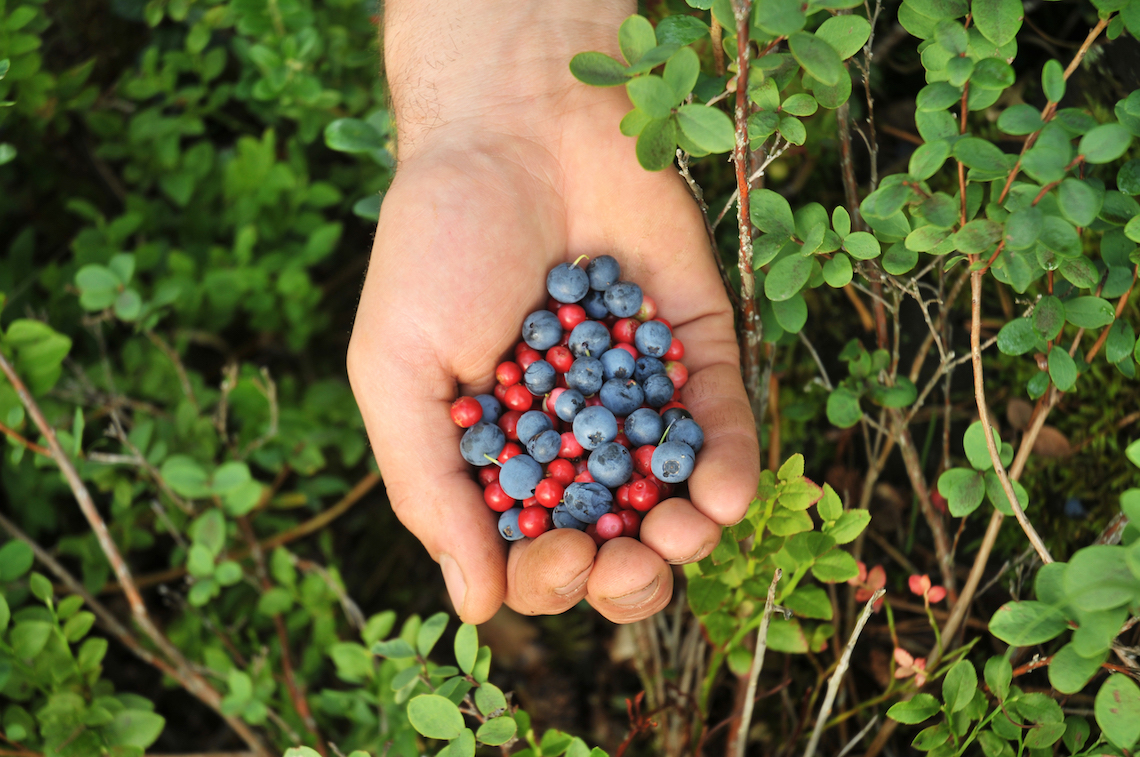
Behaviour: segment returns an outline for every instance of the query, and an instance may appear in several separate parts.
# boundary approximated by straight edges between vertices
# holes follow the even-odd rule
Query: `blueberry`
[[[1074,497],[1068,499],[1065,503],[1063,510],[1065,516],[1070,519],[1075,520],[1081,520],[1088,516],[1088,511],[1080,500]]]
[[[552,519],[556,528],[572,528],[580,531],[584,531],[588,524],[579,520],[570,514],[565,504],[559,504],[552,510]]]
[[[620,264],[613,256],[603,255],[593,258],[586,268],[591,290],[604,291],[620,280]]]
[[[561,448],[561,434],[556,430],[548,429],[531,438],[526,446],[527,452],[539,463],[545,464],[554,460],[558,455]]]
[[[576,439],[585,450],[592,450],[605,443],[613,441],[616,437],[618,432],[616,419],[612,412],[603,406],[589,406],[578,413],[573,422],[573,432]]]
[[[573,267],[566,262],[553,268],[547,276],[547,289],[550,295],[556,300],[563,303],[575,303],[582,299],[589,290],[589,278],[584,270],[578,267]]]
[[[604,301],[604,293],[600,291],[592,290],[578,303],[585,309],[588,318],[596,320],[600,320],[609,315],[609,311]]]
[[[614,348],[602,353],[600,359],[603,365],[605,379],[617,378],[621,379],[633,377],[636,367],[635,359],[626,349]]]
[[[518,520],[522,510],[519,506],[501,513],[498,523],[498,529],[503,538],[509,541],[516,541],[525,537],[519,526]]]
[[[590,473],[596,482],[610,488],[616,488],[630,480],[633,470],[633,462],[629,451],[623,446],[615,442],[609,442],[599,446],[589,456],[587,465]]]
[[[539,396],[547,394],[555,387],[556,379],[555,369],[546,360],[536,360],[529,365],[524,373],[523,382],[532,395]]]
[[[584,396],[596,394],[600,390],[604,380],[604,369],[600,360],[593,357],[582,357],[575,360],[566,376],[567,385],[572,389],[576,390]]]
[[[672,340],[670,328],[660,321],[652,320],[644,323],[638,327],[634,335],[635,345],[641,354],[659,358],[668,350]]]
[[[543,479],[543,471],[541,465],[528,455],[521,454],[512,457],[503,464],[500,470],[499,483],[505,493],[516,500],[523,500],[534,496],[536,486]]]
[[[481,420],[466,430],[462,438],[460,445],[461,454],[465,461],[476,466],[485,466],[490,464],[501,452],[506,443],[506,438],[503,432],[497,425]],[[486,456],[491,457],[489,461]]]
[[[704,444],[704,434],[700,426],[690,418],[683,418],[674,422],[668,429],[667,440],[673,442],[681,442],[689,445],[693,450],[694,454],[699,453]]]
[[[627,417],[623,431],[632,444],[639,447],[645,445],[657,445],[660,441],[661,437],[664,432],[665,424],[656,411],[648,408],[637,409]]]
[[[651,470],[654,476],[660,480],[669,483],[679,483],[685,480],[692,474],[695,463],[695,453],[690,446],[681,442],[667,442],[657,447],[651,458]]]
[[[576,416],[585,406],[585,401],[582,393],[575,389],[567,389],[560,394],[555,402],[554,409],[555,413],[561,420],[569,422],[574,420]]]
[[[683,418],[692,418],[692,414],[684,408],[674,407],[664,411],[661,415],[664,423],[667,426]]]
[[[607,288],[604,295],[604,301],[609,311],[620,318],[633,317],[641,307],[643,300],[641,288],[632,282],[620,281]]]
[[[633,379],[621,379],[615,378],[607,381],[602,385],[599,395],[603,405],[617,416],[627,416],[641,406],[645,398],[641,388]]]
[[[517,421],[516,430],[520,443],[524,446],[528,444],[532,438],[545,431],[553,428],[553,423],[546,413],[536,410],[531,410],[522,414]]]
[[[482,407],[483,413],[481,420],[491,423],[497,422],[503,411],[501,403],[492,394],[482,394],[475,397]]]
[[[597,482],[579,483],[569,484],[564,493],[564,502],[568,512],[572,517],[585,523],[596,523],[601,516],[612,511],[612,496],[605,486]]]
[[[664,364],[657,358],[650,356],[643,356],[637,359],[634,377],[638,382],[643,384],[646,378],[651,375],[667,373]]]
[[[671,401],[675,388],[668,376],[664,374],[653,374],[644,379],[643,388],[646,403],[655,408],[659,408]]]
[[[599,357],[610,348],[610,334],[605,325],[596,321],[583,321],[572,330],[568,345],[572,355],[576,358],[588,356]]]
[[[542,310],[531,313],[524,320],[522,330],[522,336],[527,345],[536,350],[544,351],[558,344],[562,336],[562,326],[556,314],[547,310]]]

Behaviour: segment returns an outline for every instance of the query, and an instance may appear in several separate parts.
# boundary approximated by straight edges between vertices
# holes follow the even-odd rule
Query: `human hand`
[[[349,374],[395,513],[441,565],[456,610],[468,623],[488,620],[503,602],[525,614],[559,614],[584,598],[613,622],[633,622],[665,607],[672,593],[672,565],[703,558],[719,541],[720,526],[741,519],[755,490],[760,467],[755,428],[741,380],[732,313],[716,268],[698,209],[675,172],[647,173],[635,161],[634,140],[621,136],[617,125],[629,107],[623,89],[590,89],[572,80],[567,65],[575,51],[615,49],[617,25],[634,9],[633,3],[551,4],[536,0],[500,6],[489,2],[387,3],[386,57],[399,137],[399,168],[383,206],[348,356]],[[546,271],[579,255],[613,254],[622,265],[623,278],[641,283],[684,344],[690,377],[681,398],[705,431],[706,441],[688,488],[693,501],[673,497],[645,514],[639,541],[619,537],[597,550],[590,536],[565,528],[506,545],[457,446],[462,432],[449,420],[449,405],[457,395],[490,391],[496,365],[510,352],[526,315],[544,306]]]

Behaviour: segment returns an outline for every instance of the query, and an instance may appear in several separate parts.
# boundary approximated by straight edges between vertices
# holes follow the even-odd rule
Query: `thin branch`
[[[857,733],[835,757],[845,757],[870,731],[879,721],[879,715],[876,714],[858,734]]]
[[[48,457],[52,457],[50,450],[36,443],[31,441],[12,429],[0,422],[0,432],[12,439],[19,444],[35,453]]]
[[[689,155],[678,147],[677,152],[677,162],[679,170],[700,210],[709,241],[711,254],[716,264],[725,290],[735,311],[739,312],[741,307],[739,295],[731,284],[724,262],[720,254],[715,235],[715,231],[709,219],[708,209],[703,190],[692,176],[689,170]]]
[[[253,751],[264,754],[268,752],[260,737],[239,718],[223,714],[221,707],[221,695],[192,668],[179,649],[172,644],[153,622],[126,563],[112,537],[90,494],[71,461],[60,445],[53,428],[47,422],[38,405],[6,357],[0,354],[0,368],[8,379],[28,414],[46,440],[54,458],[115,573],[130,605],[134,621],[172,665],[176,679],[186,690],[220,714],[227,723]]]
[[[826,694],[807,747],[803,757],[813,757],[817,747],[825,724],[831,712],[841,681],[849,666],[854,647],[872,612],[876,601],[885,594],[885,589],[879,588],[872,596],[865,605],[840,659],[834,673],[829,680]]]
[[[744,757],[749,729],[750,730],[758,678],[762,668],[766,650],[768,630],[773,609],[777,584],[782,576],[782,570],[777,568],[768,590],[761,622],[757,634],[756,646],[751,667],[749,673],[747,691],[738,731],[736,735],[734,754],[738,757]]]
[[[798,334],[799,339],[808,349],[816,365],[820,372],[822,382],[827,391],[831,392],[833,387],[828,374],[816,350],[810,341],[801,330]]]

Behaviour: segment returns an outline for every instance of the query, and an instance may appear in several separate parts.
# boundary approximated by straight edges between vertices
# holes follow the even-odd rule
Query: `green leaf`
[[[1080,238],[1073,226],[1062,218],[1054,216],[1045,216],[1043,222],[1038,240],[1041,248],[1050,251],[1060,258],[1072,258],[1081,255],[1081,245]]]
[[[1068,321],[1079,328],[1094,329],[1110,324],[1115,320],[1115,310],[1111,303],[1101,297],[1083,296],[1065,301],[1065,314]]]
[[[197,578],[205,578],[211,576],[215,571],[214,556],[210,550],[201,544],[192,544],[187,554],[187,570],[192,577]]]
[[[806,140],[806,129],[798,118],[791,116],[785,116],[780,118],[777,128],[780,135],[791,144],[796,145],[802,145]]]
[[[238,461],[231,461],[223,464],[216,469],[213,476],[212,490],[218,494],[226,494],[252,479],[248,465],[244,462]]]
[[[766,0],[762,7],[759,3],[754,6],[753,19],[755,24],[772,37],[789,35],[800,31],[804,26],[806,20],[802,3],[797,0]],[[730,24],[729,28],[735,29],[735,24]]]
[[[1005,221],[1004,231],[1007,249],[1014,250],[1021,250],[1028,249],[1034,246],[1040,234],[1043,218],[1041,210],[1036,205],[1013,212]]]
[[[645,17],[635,14],[625,19],[619,28],[618,39],[621,52],[628,64],[632,65],[638,62],[645,53],[657,45],[656,35],[652,25]]]
[[[810,95],[799,93],[789,97],[782,102],[780,108],[781,112],[800,117],[804,117],[812,115],[818,110],[818,104],[814,97]]]
[[[195,519],[188,530],[193,542],[204,546],[214,556],[219,555],[225,544],[226,532],[225,520],[221,512],[216,509],[210,509]]]
[[[840,545],[849,543],[865,530],[870,521],[870,513],[865,510],[857,509],[844,512],[832,524],[824,524],[821,532],[831,537]]]
[[[1024,103],[1019,103],[1006,108],[999,117],[997,123],[999,129],[1007,134],[1016,135],[1026,135],[1035,132],[1043,127],[1044,123],[1041,118],[1041,113],[1034,106]]]
[[[814,577],[818,580],[825,583],[834,583],[845,582],[858,575],[858,566],[854,558],[847,552],[837,549],[833,549],[818,558],[812,566],[811,571]]]
[[[788,200],[778,193],[768,189],[757,189],[750,194],[750,216],[752,221],[761,231],[789,236],[795,232],[795,224],[793,214]]]
[[[837,86],[844,73],[842,59],[836,51],[825,39],[804,31],[798,31],[788,36],[788,43],[791,54],[800,65],[815,79],[828,86]]]
[[[798,333],[806,323],[808,316],[808,311],[806,303],[802,294],[797,293],[785,301],[773,301],[771,305],[776,320],[787,333]]]
[[[293,598],[287,589],[280,587],[275,587],[263,593],[259,599],[257,607],[259,613],[268,616],[272,616],[286,612],[293,606]]]
[[[1048,366],[1050,378],[1060,391],[1069,391],[1074,385],[1078,375],[1075,363],[1072,357],[1058,345],[1049,351],[1048,360]]]
[[[963,517],[974,511],[981,503],[985,495],[984,480],[978,472],[964,468],[952,468],[943,472],[939,477],[937,487],[940,494],[947,499],[949,512],[955,517]]]
[[[984,677],[986,684],[999,701],[1004,701],[1008,695],[1012,678],[1012,667],[1007,657],[1003,656],[995,656],[987,660],[984,670]]]
[[[993,467],[989,453],[981,421],[975,421],[968,427],[963,439],[966,456],[975,470],[984,471]],[[997,429],[991,427],[992,437],[996,448],[1000,450],[1001,442]]]
[[[625,66],[611,57],[600,52],[591,51],[577,54],[571,60],[569,65],[572,75],[580,81],[590,86],[605,87],[614,86],[626,83],[629,79]]]
[[[1084,657],[1078,654],[1073,642],[1065,645],[1054,654],[1049,666],[1048,675],[1051,685],[1060,692],[1066,694],[1073,694],[1083,689],[1107,657],[1107,651],[1093,657]]]
[[[950,712],[959,712],[969,705],[977,690],[977,677],[975,668],[968,660],[962,659],[953,665],[944,677],[942,690],[944,701]]]
[[[1114,609],[1135,600],[1138,588],[1136,578],[1128,568],[1125,551],[1116,546],[1094,545],[1079,550],[1073,555],[1064,573],[1063,583],[1066,594],[1075,608],[1088,612]]]
[[[488,683],[484,683],[475,690],[474,699],[476,706],[483,715],[489,716],[507,709],[507,703],[504,695],[500,689],[492,684]]]
[[[1105,344],[1106,358],[1111,365],[1129,358],[1137,343],[1136,335],[1132,325],[1127,321],[1122,319],[1116,321],[1110,329],[1108,337]]]
[[[942,166],[950,155],[950,147],[948,142],[944,140],[939,140],[932,142],[928,142],[918,147],[912,155],[909,162],[909,173],[919,180],[926,180],[935,174]]]
[[[1009,355],[1022,355],[1036,347],[1038,337],[1034,329],[1032,320],[1027,318],[1018,318],[1007,323],[999,330],[997,344],[1000,352]]]
[[[6,630],[11,617],[11,610],[3,594],[0,594],[0,636]]]
[[[1074,178],[1066,178],[1059,187],[1059,207],[1062,215],[1076,226],[1086,227],[1093,223],[1099,214],[1103,203],[1103,191],[1099,192],[1087,181]]]
[[[855,15],[838,15],[827,18],[817,29],[815,33],[817,37],[827,42],[835,51],[842,60],[846,60],[862,49],[868,39],[871,31],[869,22],[863,17]]]
[[[1063,67],[1059,61],[1054,59],[1045,62],[1042,72],[1042,87],[1046,97],[1052,103],[1057,103],[1064,97],[1066,86]]]
[[[916,98],[916,106],[919,111],[942,111],[959,102],[962,97],[962,89],[945,82],[934,82],[922,88]]]
[[[1003,46],[1014,40],[1021,26],[1024,11],[1020,0],[972,0],[971,7],[972,15],[975,25],[988,40],[998,46]]]
[[[144,750],[156,741],[165,726],[165,719],[156,713],[144,710],[124,709],[115,714],[114,719],[111,724],[104,729],[109,742],[117,746],[137,747]]]
[[[1033,326],[1039,338],[1046,340],[1055,340],[1060,333],[1065,323],[1065,305],[1056,297],[1052,295],[1045,295],[1038,302],[1032,316]]]
[[[731,151],[735,144],[734,126],[729,116],[715,107],[693,104],[680,107],[675,118],[683,134],[695,144],[710,153],[718,153]]]
[[[14,581],[23,576],[32,567],[34,560],[34,553],[26,542],[18,540],[10,540],[0,547],[0,583],[6,583]]]
[[[859,396],[854,392],[846,387],[840,386],[829,395],[826,405],[826,412],[829,422],[840,428],[849,428],[855,425],[863,416],[859,403]]]
[[[1003,152],[994,144],[987,140],[974,137],[963,137],[956,142],[953,149],[954,156],[968,167],[990,171],[995,170],[1009,170],[1015,158]]]
[[[1002,225],[988,219],[976,219],[963,226],[955,235],[955,246],[961,252],[968,254],[976,254],[984,252],[995,246],[1002,237],[1003,229]]]
[[[1121,749],[1131,750],[1140,736],[1140,687],[1125,674],[1113,673],[1101,687],[1096,696],[1094,710],[1097,723],[1106,739]]]
[[[827,594],[822,587],[810,585],[799,587],[790,595],[783,600],[783,605],[801,617],[825,620],[830,620],[833,616],[833,609]]]
[[[826,522],[838,520],[844,512],[842,503],[838,495],[830,485],[825,483],[823,486],[823,496],[817,504],[817,510],[821,518]],[[836,539],[836,543],[845,543],[840,542]]]
[[[1013,517],[1014,511],[995,471],[989,470],[984,473],[984,479],[987,497],[995,508],[1004,514]],[[1024,508],[1028,505],[1028,494],[1022,485],[1016,481],[1011,481],[1012,488],[1019,504]],[[1005,446],[1009,448],[1010,444]]]
[[[968,50],[969,37],[962,24],[952,19],[944,19],[936,24],[934,28],[934,38],[942,49],[955,56],[964,55]],[[960,60],[970,60],[965,57]]]
[[[675,14],[667,17],[659,21],[655,29],[656,40],[658,45],[672,44],[681,45],[688,45],[700,39],[709,34],[709,26],[696,17],[680,14]]]
[[[404,659],[416,657],[416,651],[407,641],[401,638],[396,638],[390,640],[377,642],[371,646],[371,653],[375,655],[392,659]]]
[[[891,719],[904,724],[917,724],[936,714],[941,709],[941,705],[934,696],[924,693],[918,693],[911,700],[896,703],[888,709],[887,716]]]
[[[872,234],[865,232],[853,232],[844,238],[842,248],[853,257],[860,260],[870,260],[880,255],[881,249],[879,242]]]
[[[47,621],[37,620],[24,620],[15,624],[10,633],[9,642],[16,658],[20,660],[29,660],[37,656],[44,648],[53,630],[53,625]]]
[[[1096,127],[1083,136],[1079,144],[1078,152],[1086,162],[1096,164],[1108,163],[1117,159],[1128,149],[1132,136],[1126,128],[1118,123],[1107,123]]]
[[[476,737],[481,743],[493,746],[499,746],[514,738],[517,731],[517,725],[513,717],[505,715],[486,721],[481,725],[476,733]]]
[[[1127,162],[1118,170],[1116,183],[1118,190],[1125,194],[1134,196],[1140,194],[1140,159],[1134,159]]]
[[[449,740],[458,737],[464,728],[463,716],[456,705],[444,697],[433,694],[422,694],[412,698],[408,703],[407,710],[408,720],[418,733],[428,738]]]
[[[683,100],[688,96],[697,82],[700,71],[700,63],[697,55],[690,47],[682,47],[666,63],[663,73],[663,78],[673,91],[675,103]]]
[[[165,460],[160,470],[162,477],[174,492],[184,497],[193,498],[208,497],[211,492],[208,483],[209,477],[205,470],[196,460],[185,455],[172,455]]]
[[[677,127],[675,118],[670,118],[655,119],[646,124],[637,138],[636,153],[640,165],[647,170],[654,171],[662,170],[672,165],[675,154],[677,139]]]
[[[1071,283],[1078,289],[1091,289],[1096,286],[1101,277],[1095,266],[1088,258],[1082,256],[1072,259],[1064,260],[1056,270],[1065,279]]]
[[[444,612],[438,612],[422,623],[417,634],[416,647],[420,656],[427,657],[436,644],[446,628],[449,615]]]
[[[776,302],[789,299],[799,292],[807,282],[810,276],[812,268],[812,260],[799,255],[790,255],[776,262],[769,271],[764,283],[764,291],[769,300]]]
[[[665,119],[669,117],[676,100],[673,90],[662,77],[650,74],[629,80],[626,85],[626,90],[630,100],[635,106],[654,119]],[[702,109],[708,106],[694,106]]]
[[[986,58],[976,63],[969,80],[973,86],[991,90],[1002,90],[1013,85],[1016,77],[1012,66],[998,58]]]
[[[834,288],[841,288],[850,283],[853,277],[853,268],[849,257],[844,252],[837,252],[823,266],[822,271],[824,279],[828,285]]]
[[[364,120],[349,118],[342,118],[333,121],[325,128],[324,135],[326,145],[333,150],[351,153],[366,153],[385,148],[385,142],[384,137],[378,129],[370,123]]]
[[[454,647],[457,664],[464,674],[470,675],[475,663],[478,649],[478,634],[475,625],[463,623],[456,633]]]
[[[373,678],[375,673],[372,655],[362,645],[350,642],[338,642],[328,647],[326,653],[333,661],[336,667],[338,677],[349,683],[362,683]]]
[[[990,620],[989,627],[991,633],[1011,646],[1022,647],[1040,644],[1055,638],[1067,629],[1067,620],[1058,608],[1038,601],[1008,602],[997,610]]]
[[[16,319],[11,322],[5,337],[8,346],[16,351],[16,360],[15,367],[18,374],[22,375],[32,395],[39,395],[53,388],[62,371],[62,362],[69,352],[72,344],[71,339],[57,332],[45,323],[30,319]]]

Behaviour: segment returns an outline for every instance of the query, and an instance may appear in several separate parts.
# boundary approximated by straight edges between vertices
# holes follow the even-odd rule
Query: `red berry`
[[[561,445],[559,453],[559,458],[572,459],[578,458],[583,455],[585,450],[578,441],[573,433],[568,431],[561,434]]]
[[[587,319],[586,312],[582,306],[575,304],[562,304],[557,311],[558,318],[564,330],[568,331]]]
[[[619,320],[618,317],[612,314],[608,314],[600,320],[601,322],[609,328],[612,328],[617,321]]]
[[[556,388],[563,389],[567,389],[569,388],[567,379],[565,373],[557,373],[556,376]]]
[[[504,398],[504,404],[512,410],[524,412],[532,408],[534,397],[524,385],[520,384],[515,384],[507,388]]]
[[[564,486],[552,477],[548,477],[541,480],[536,487],[535,497],[540,505],[552,509],[561,502],[564,491]]]
[[[656,450],[656,445],[644,445],[636,449],[633,454],[633,459],[635,470],[643,475],[651,475],[651,460],[653,452]]]
[[[516,360],[522,371],[526,371],[530,364],[542,359],[542,355],[537,350],[529,349],[522,352],[517,356]]]
[[[562,306],[564,304],[560,302],[552,297],[548,297],[546,304],[546,309],[552,312],[557,313]]]
[[[504,402],[505,396],[506,391],[509,387],[503,384],[496,383],[493,390],[493,394],[500,403]]]
[[[661,491],[647,478],[630,484],[629,497],[630,504],[633,509],[644,512],[649,510],[659,502],[661,498]]]
[[[654,300],[648,294],[643,294],[643,299],[641,307],[634,317],[639,321],[644,322],[655,319],[657,312],[657,306]]]
[[[658,412],[662,414],[667,410],[676,407],[685,410],[689,410],[681,402],[673,400],[675,401],[671,401],[660,408]]]
[[[592,538],[598,548],[606,541],[598,535],[596,524],[588,524],[585,530],[585,533]]]
[[[559,458],[548,464],[546,472],[550,479],[564,487],[572,483],[577,472],[572,463],[565,459]]]
[[[530,349],[529,345],[524,341],[520,341],[514,346],[513,350],[513,354],[517,357],[520,352]]]
[[[580,459],[573,463],[576,475],[584,472],[588,470],[587,459]]]
[[[500,469],[497,465],[489,465],[479,468],[478,473],[478,479],[481,485],[485,487],[494,482],[498,481]]]
[[[518,518],[519,530],[527,537],[534,538],[554,528],[550,511],[540,506],[524,507]]]
[[[488,485],[484,490],[484,499],[487,505],[493,510],[497,512],[504,512],[515,506],[515,500],[505,493],[497,481]]]
[[[574,361],[574,357],[568,348],[564,346],[556,346],[549,349],[546,354],[546,361],[554,368],[556,372],[563,373],[569,371]]]
[[[619,349],[623,349],[636,359],[640,356],[635,346],[631,343],[620,342],[613,346]]]
[[[569,342],[570,336],[570,331],[564,330],[558,344],[560,346],[567,346]]]
[[[602,405],[601,397],[597,394],[595,394],[585,398],[585,406],[587,407],[598,406]]]
[[[480,403],[474,397],[460,397],[453,402],[450,409],[450,415],[452,420],[461,428],[469,428],[479,421],[482,417],[483,412]]]
[[[524,508],[531,507],[539,506],[538,500],[534,497],[529,497],[524,499],[522,503]]]
[[[641,522],[641,518],[640,514],[632,510],[623,510],[617,513],[621,519],[624,527],[622,536],[633,538],[638,538]]]
[[[629,494],[630,484],[626,483],[618,487],[615,493],[615,501],[619,509],[627,509],[631,507],[629,500]]]
[[[628,438],[623,432],[619,432],[614,441],[628,449],[632,449],[632,444]]]
[[[621,536],[624,530],[624,524],[620,516],[614,513],[606,513],[599,518],[596,525],[596,529],[598,536],[605,540],[607,540]]]
[[[688,370],[683,363],[676,361],[665,362],[666,374],[672,382],[676,390],[679,390],[687,383],[689,376]]]
[[[574,481],[580,483],[586,483],[595,482],[592,476],[588,470],[579,473],[575,476]]]
[[[506,361],[498,365],[495,372],[497,382],[501,384],[508,386],[517,384],[522,380],[523,370],[516,362]]]
[[[673,328],[670,322],[665,319],[660,317],[656,317],[651,320],[656,320],[660,322],[669,328],[670,332],[672,332]]]
[[[523,412],[516,410],[508,410],[501,415],[498,424],[501,429],[502,429],[507,438],[514,441],[518,441],[517,426],[518,421]]]
[[[685,351],[683,343],[674,336],[670,344],[670,347],[662,357],[663,361],[675,361],[683,359]]]
[[[556,386],[545,398],[542,405],[542,409],[547,412],[553,412],[555,404],[558,398],[566,389]]]
[[[507,442],[504,446],[497,459],[498,463],[504,463],[512,457],[522,454],[523,451],[519,443],[511,442]]]
[[[634,337],[636,330],[640,323],[632,318],[623,318],[616,322],[612,330],[612,337],[617,343],[634,344]]]

